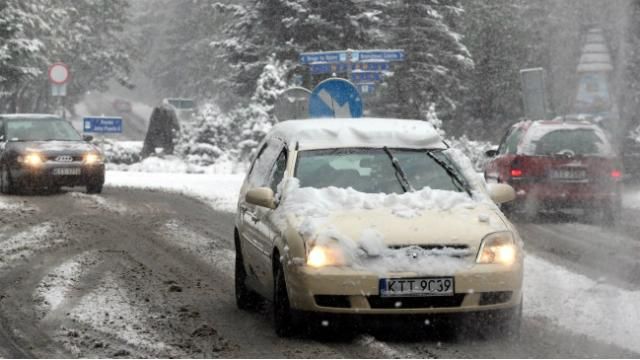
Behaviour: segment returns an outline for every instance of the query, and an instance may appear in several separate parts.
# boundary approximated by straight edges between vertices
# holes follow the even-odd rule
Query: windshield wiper
[[[399,182],[405,193],[411,191],[411,192],[415,191],[409,182],[407,177],[400,165],[398,160],[391,152],[388,147],[384,147],[383,149],[390,159],[395,170],[396,177]]]
[[[464,191],[470,196],[472,196],[471,192],[468,187],[468,184],[460,176],[457,170],[445,161],[439,158],[430,151],[427,151],[426,154],[439,165],[444,169],[453,180],[453,184],[460,190]]]

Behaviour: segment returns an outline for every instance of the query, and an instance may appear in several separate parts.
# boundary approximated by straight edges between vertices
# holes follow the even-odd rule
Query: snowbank
[[[198,174],[168,173],[107,171],[106,176],[106,186],[119,187],[129,187],[176,192],[196,197],[205,201],[215,208],[224,211],[235,212],[239,192],[245,175],[241,174],[224,175],[222,174]]]

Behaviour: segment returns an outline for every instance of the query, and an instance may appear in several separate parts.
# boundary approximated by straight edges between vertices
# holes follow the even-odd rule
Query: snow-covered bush
[[[104,153],[106,162],[113,164],[122,164],[127,165],[139,162],[142,160],[141,153],[143,142],[135,141],[117,141],[106,139],[99,144]]]
[[[464,135],[458,138],[451,138],[446,140],[450,146],[463,152],[471,161],[476,171],[480,172],[484,170],[484,166],[488,159],[485,154],[486,150],[494,149],[498,146],[490,142],[470,140],[466,135]]]

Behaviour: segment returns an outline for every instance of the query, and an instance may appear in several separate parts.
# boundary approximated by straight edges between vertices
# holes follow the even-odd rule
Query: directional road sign
[[[333,63],[319,62],[310,64],[311,75],[325,74],[340,73],[344,73],[348,72],[349,63]],[[352,71],[360,70],[371,71],[390,71],[390,66],[389,62],[385,61],[368,61],[366,62],[351,63]]]
[[[404,61],[406,56],[404,50],[394,49],[392,50],[346,50],[340,51],[320,52],[304,53],[300,54],[299,60],[301,64],[308,65],[314,63],[335,63],[358,62],[373,60],[398,61]]]
[[[84,117],[84,124],[83,129],[85,133],[122,133],[123,128],[122,123],[122,117]]]
[[[355,85],[345,79],[333,78],[322,82],[313,90],[309,99],[309,114],[311,118],[323,118],[327,117],[334,118],[358,118],[363,116],[363,106],[362,99],[358,90]]]
[[[308,105],[311,92],[307,89],[300,87],[292,87],[283,92],[278,98],[274,106],[274,112],[278,121],[282,121],[300,119],[305,119],[309,117]]]

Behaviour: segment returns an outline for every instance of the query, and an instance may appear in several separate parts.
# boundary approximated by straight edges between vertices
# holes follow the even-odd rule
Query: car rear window
[[[605,139],[600,137],[593,129],[566,129],[552,131],[542,136],[535,144],[535,155],[552,155],[566,153],[572,153],[576,155],[607,155],[609,147]]]

